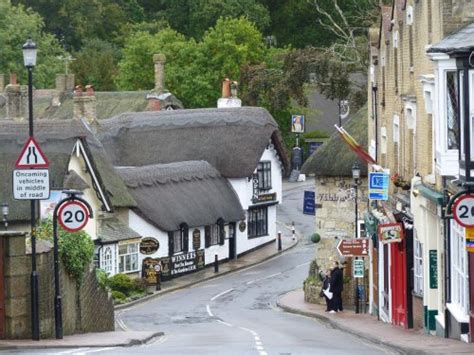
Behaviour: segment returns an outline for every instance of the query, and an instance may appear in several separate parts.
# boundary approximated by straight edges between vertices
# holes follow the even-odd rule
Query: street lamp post
[[[360,167],[357,161],[353,164],[352,170],[352,174],[354,182],[355,198],[355,238],[358,238],[358,185],[360,181]],[[358,284],[358,279],[359,278],[355,277],[355,297],[354,295],[355,303],[355,313],[359,313],[359,307]],[[356,259],[358,259],[357,256]]]
[[[39,306],[38,279],[36,257],[36,200],[30,200],[31,210],[31,237],[32,259],[31,288],[31,317],[32,339],[35,340],[39,340]],[[32,73],[36,63],[37,51],[37,47],[30,37],[22,47],[23,53],[24,65],[28,71],[28,99],[29,121],[29,137],[33,138],[34,134],[33,123],[33,82]]]

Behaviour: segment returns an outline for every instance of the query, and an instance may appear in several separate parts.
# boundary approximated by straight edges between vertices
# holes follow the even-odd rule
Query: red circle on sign
[[[474,212],[474,199],[474,194],[467,194],[458,198],[455,202],[453,206],[453,216],[457,223],[462,226],[465,227],[474,227],[474,214],[472,213],[470,217],[468,212],[473,212]],[[459,214],[458,207],[460,208],[462,207],[465,206],[466,208],[467,217],[460,216]],[[466,199],[471,199],[473,203],[473,205],[470,211],[470,209],[466,204]],[[464,220],[462,220],[468,217],[468,221]]]
[[[70,232],[76,232],[84,228],[87,223],[89,219],[88,209],[82,202],[73,200],[65,203],[59,208],[58,213],[58,221],[62,228]]]

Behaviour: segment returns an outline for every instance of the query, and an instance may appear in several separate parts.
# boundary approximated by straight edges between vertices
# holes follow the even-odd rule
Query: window
[[[215,245],[219,244],[219,226],[216,224],[210,226],[210,245]]]
[[[111,246],[110,248],[109,246],[104,249],[100,267],[101,269],[108,273],[113,273],[113,258]]]
[[[183,229],[179,229],[181,230],[175,231],[173,233],[173,253],[178,253],[183,251],[184,240],[184,236]]]
[[[271,162],[267,161],[262,161],[264,162],[259,162],[257,169],[258,181],[258,186],[259,190],[267,190],[271,189]]]
[[[446,90],[447,100],[446,104],[447,126],[447,149],[458,149],[459,130],[458,121],[458,111],[459,107],[458,100],[458,88],[457,71],[447,71],[446,74]]]
[[[268,218],[267,207],[261,207],[263,208],[250,209],[248,213],[248,235],[250,238],[264,236],[268,235]]]
[[[128,244],[119,245],[119,272],[123,272],[125,273],[130,272],[134,272],[139,270],[138,261],[138,243],[132,243]]]
[[[459,306],[461,310],[464,314],[468,314],[468,285],[467,262],[467,252],[465,248],[465,229],[453,220],[451,222],[451,291],[451,302]]]
[[[424,283],[423,274],[423,254],[422,245],[416,236],[416,231],[413,239],[414,245],[414,288],[413,292],[418,296],[423,296],[423,281]]]

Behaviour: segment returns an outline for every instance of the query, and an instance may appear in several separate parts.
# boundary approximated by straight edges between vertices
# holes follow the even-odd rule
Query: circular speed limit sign
[[[76,232],[84,228],[87,223],[89,219],[88,211],[86,206],[81,202],[72,200],[65,203],[59,208],[58,215],[58,221],[61,226],[66,230],[70,232]]]
[[[453,207],[453,212],[454,218],[457,222],[459,224],[464,227],[474,227],[474,194],[467,194],[457,199]]]

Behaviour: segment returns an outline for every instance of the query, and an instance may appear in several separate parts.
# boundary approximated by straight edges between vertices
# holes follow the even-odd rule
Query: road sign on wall
[[[457,223],[464,227],[474,227],[474,194],[467,194],[458,198],[455,202],[453,208],[453,216]]]
[[[389,176],[389,174],[384,173],[380,173],[371,172],[369,175],[369,199],[374,200],[388,200]]]
[[[369,246],[369,242],[367,238],[358,238],[356,239],[341,239],[337,246],[337,248],[341,256],[368,256]]]
[[[306,214],[311,215],[315,215],[315,192],[311,191],[304,191],[304,196],[303,213]]]

